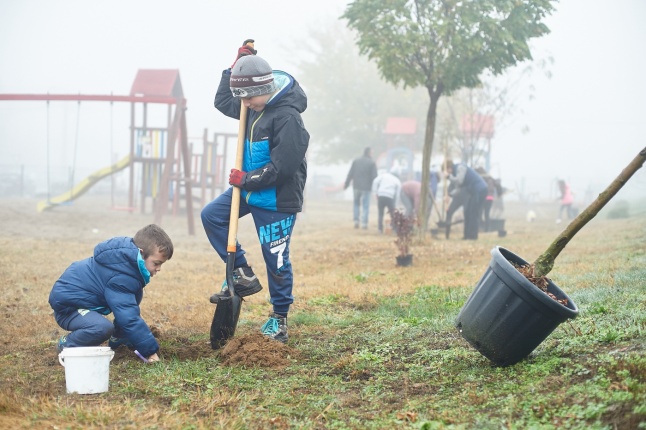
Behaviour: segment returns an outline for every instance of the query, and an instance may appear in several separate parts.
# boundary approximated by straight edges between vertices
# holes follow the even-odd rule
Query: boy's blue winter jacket
[[[143,297],[143,292],[146,282],[138,266],[139,249],[130,237],[116,237],[100,243],[96,246],[92,257],[72,263],[55,283],[49,297],[49,303],[56,313],[75,312],[79,309],[87,309],[96,311],[106,315],[113,313],[115,326],[114,336],[127,338],[143,356],[147,357],[159,351],[159,345],[145,322],[140,315],[139,305]]]
[[[281,71],[273,70],[274,80],[278,88],[277,93],[270,99],[262,112],[249,111],[247,119],[242,170],[246,172],[245,181],[241,194],[248,204],[268,210],[289,213],[301,212],[303,204],[303,193],[307,176],[307,163],[305,157],[308,148],[310,136],[304,126],[301,115],[307,108],[307,97],[297,81],[290,75]],[[240,118],[241,103],[239,98],[234,98],[230,90],[230,70],[224,70],[220,82],[213,105],[226,116],[236,119]]]

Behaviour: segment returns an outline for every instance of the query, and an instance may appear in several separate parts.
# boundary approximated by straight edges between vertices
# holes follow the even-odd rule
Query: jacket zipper
[[[259,120],[264,114],[264,110],[263,110],[256,120],[254,120],[251,126],[250,131],[250,135],[249,142],[250,150],[249,157],[251,163],[251,157],[251,147],[253,143],[253,138],[254,128],[256,124]],[[250,191],[249,191],[245,197],[245,201],[248,203],[252,193],[254,192]]]

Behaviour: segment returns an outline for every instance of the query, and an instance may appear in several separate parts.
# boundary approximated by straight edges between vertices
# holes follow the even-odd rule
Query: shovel
[[[210,339],[212,348],[217,349],[221,348],[229,338],[233,336],[237,325],[241,308],[241,298],[235,292],[233,274],[237,244],[237,233],[239,217],[239,212],[241,189],[233,186],[227,247],[226,278],[229,296],[220,297],[217,304],[211,326],[210,333]],[[247,109],[241,99],[239,129],[235,165],[235,169],[242,170],[242,164],[247,114]]]

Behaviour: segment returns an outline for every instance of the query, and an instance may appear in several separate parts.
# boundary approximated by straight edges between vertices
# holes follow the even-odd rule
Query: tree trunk
[[[419,239],[424,239],[427,228],[427,219],[426,214],[429,207],[429,198],[428,200],[430,181],[430,166],[436,121],[437,106],[439,98],[441,94],[441,87],[436,92],[430,87],[428,91],[430,98],[429,107],[427,113],[423,151],[422,168],[420,205],[419,209],[418,218],[420,227],[418,233]]]
[[[547,275],[553,267],[554,261],[567,244],[582,227],[595,216],[606,204],[625,184],[639,168],[641,168],[646,160],[646,148],[644,148],[608,187],[582,212],[575,218],[548,248],[543,254],[538,257],[534,263],[534,276],[539,277]]]

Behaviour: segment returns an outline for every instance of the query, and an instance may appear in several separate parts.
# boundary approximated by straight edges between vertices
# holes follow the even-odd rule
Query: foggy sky
[[[205,127],[212,131],[237,132],[236,123],[216,112],[212,103],[221,70],[231,65],[240,42],[249,37],[254,38],[260,54],[276,69],[291,70],[301,54],[292,48],[307,37],[309,29],[340,15],[347,1],[331,0],[323,2],[287,0],[237,2],[190,0],[180,2],[164,0],[113,1],[53,0],[24,0],[0,2],[0,93],[71,93],[127,95],[138,68],[179,69],[188,107],[189,135],[200,136]],[[496,133],[492,143],[492,171],[511,187],[523,183],[546,198],[554,178],[567,178],[580,195],[587,189],[599,193],[645,145],[640,118],[646,113],[646,69],[641,46],[646,39],[646,3],[642,0],[569,0],[558,3],[556,12],[546,21],[552,33],[532,43],[534,58],[554,57],[551,80],[533,74],[534,101],[522,102],[522,112],[512,123]],[[0,102],[0,165],[23,164],[45,165],[45,102],[32,103]],[[107,107],[82,107],[80,113],[72,106],[52,108],[50,118],[57,128],[48,139],[74,141],[77,114],[81,118],[83,141],[91,140],[101,146],[108,146]],[[641,171],[624,192],[645,195],[646,179]],[[68,147],[54,155],[54,163],[71,159],[74,151]],[[97,151],[86,148],[77,152],[84,159]],[[88,168],[104,167],[105,159]],[[95,124],[92,115],[105,117]],[[329,73],[341,73],[331,64]],[[520,131],[527,124],[529,133]],[[127,121],[118,127],[127,129]]]

